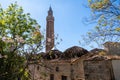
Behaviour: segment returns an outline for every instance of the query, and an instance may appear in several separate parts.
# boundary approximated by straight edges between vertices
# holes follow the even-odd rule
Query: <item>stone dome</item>
[[[42,52],[37,55],[42,58],[45,56],[45,52]]]
[[[91,57],[99,55],[106,55],[106,50],[97,48],[95,48],[89,51],[90,52],[90,56],[88,57]]]
[[[54,50],[52,50],[46,53],[44,57],[44,59],[47,59],[48,60],[60,58],[60,57],[62,53],[62,52],[56,49]]]
[[[97,54],[101,52],[107,52],[103,49],[100,49],[97,48],[90,50],[90,53]]]
[[[89,53],[86,49],[76,46],[72,46],[74,47],[71,47],[65,50],[62,56],[62,58],[71,58],[80,57],[85,54]]]

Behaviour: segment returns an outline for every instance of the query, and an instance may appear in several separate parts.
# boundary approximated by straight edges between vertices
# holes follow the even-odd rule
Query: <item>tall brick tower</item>
[[[54,18],[52,8],[50,7],[48,12],[48,16],[46,18],[47,23],[46,26],[46,52],[50,51],[54,46]]]

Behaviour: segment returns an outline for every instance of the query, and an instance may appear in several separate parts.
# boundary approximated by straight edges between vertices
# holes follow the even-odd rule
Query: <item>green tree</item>
[[[88,43],[95,42],[100,45],[104,43],[104,42],[111,41],[115,41],[119,42],[120,40],[120,36],[119,38],[120,34],[120,1],[118,0],[88,0],[88,5],[91,10],[92,14],[91,18],[85,20],[89,20],[85,22],[92,22],[90,21],[94,22],[94,20],[97,24],[94,29],[89,31],[87,34],[87,35],[84,36],[85,41],[86,39],[86,43]]]
[[[25,14],[23,11],[22,7],[20,7],[16,4],[18,3],[13,3],[15,4],[11,4],[8,8],[4,9],[0,6],[0,80],[28,80],[29,78],[29,74],[27,68],[28,67],[27,58],[25,57],[26,53],[36,53],[36,52],[41,50],[41,42],[42,36],[39,30],[40,28],[40,27],[36,21],[37,20],[35,20],[31,18],[29,13]]]

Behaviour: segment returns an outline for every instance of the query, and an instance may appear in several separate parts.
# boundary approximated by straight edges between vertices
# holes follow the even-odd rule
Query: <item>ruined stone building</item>
[[[46,51],[45,53],[43,52],[39,54],[33,55],[40,58],[36,59],[37,60],[30,58],[29,61],[29,69],[31,77],[32,80],[120,80],[120,56],[118,56],[120,49],[118,44],[114,46],[111,46],[113,45],[112,42],[108,42],[104,44],[105,48],[106,49],[97,49],[97,48],[90,51],[87,51],[86,49],[76,46],[71,47],[62,52],[56,49],[53,50],[52,48],[54,47],[54,20],[52,8],[50,6],[48,13],[48,15],[46,19],[47,22],[46,27]],[[110,55],[108,54],[112,54],[112,55]],[[113,55],[113,54],[117,54],[115,55]],[[114,50],[113,48],[114,47]]]
[[[85,80],[119,80],[120,78],[120,56],[112,56],[108,55],[110,56],[106,55],[108,56],[97,56],[91,57],[91,58],[86,60],[83,62],[84,66],[84,70]]]
[[[87,59],[89,52],[86,50],[80,47],[75,46],[73,47],[72,47],[68,49],[63,53],[58,50],[52,50],[44,55],[43,60],[42,58],[39,62],[41,63],[37,64],[34,65],[32,63],[29,68],[30,68],[32,73],[31,72],[32,77],[33,77],[37,80],[84,80],[84,73],[83,62],[86,58]],[[43,74],[45,75],[42,75]]]
[[[87,51],[87,50],[77,46],[72,46],[74,47],[69,48],[63,52],[62,52],[58,50],[52,50],[46,53],[42,53],[36,56],[41,56],[43,57],[39,59],[35,61],[36,60],[31,60],[30,63],[29,67],[31,76],[32,76],[32,80],[119,80],[120,78],[120,56],[116,55],[99,55],[105,51],[101,49],[96,49],[89,51]]]

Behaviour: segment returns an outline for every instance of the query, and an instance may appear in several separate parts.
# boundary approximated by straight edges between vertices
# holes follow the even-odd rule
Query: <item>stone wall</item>
[[[51,78],[50,74],[51,75],[54,76],[54,80],[61,80],[62,76],[66,76],[67,78],[67,80],[71,80],[71,70],[70,72],[71,67],[70,63],[66,62],[61,62],[63,63],[59,62],[55,61],[57,62],[51,62],[47,61],[41,64],[30,64],[29,67],[29,71],[30,69],[32,80],[34,77],[34,80],[50,80],[50,76]]]
[[[120,80],[120,60],[112,60],[113,71],[114,73],[115,80]]]
[[[66,62],[52,62],[46,65],[50,67],[51,67],[49,76],[51,74],[55,75],[54,76],[54,80],[61,80],[62,76],[66,76],[67,78],[67,80],[71,80],[70,77],[71,73],[70,75],[70,70],[71,68],[70,63]]]
[[[62,76],[66,77],[67,79],[68,80],[84,80],[84,74],[83,61],[86,57],[87,56],[82,56],[84,57],[68,60],[56,60],[44,61],[44,63],[38,64],[31,64],[29,65],[29,69],[31,73],[31,77],[35,79],[33,80],[50,80],[50,75],[54,76],[54,80],[62,80]]]
[[[67,60],[62,59],[62,60],[57,59],[49,60],[45,60],[40,63],[35,64],[31,64],[29,65],[29,69],[31,73],[31,77],[35,79],[33,80],[50,80],[51,76],[53,78],[54,76],[54,80],[62,80],[62,77],[67,78],[67,80],[84,80],[85,76],[84,78],[84,72],[83,61],[89,57],[89,55],[84,55],[78,58],[66,59]]]
[[[31,76],[31,80],[49,80],[49,74],[48,76],[49,72],[49,70],[46,66],[45,68],[43,64],[29,64],[28,68],[29,67],[30,74]]]
[[[115,80],[114,77],[114,76],[112,68],[111,60],[105,60],[91,61],[93,60],[89,61],[91,60],[87,60],[85,61],[84,62],[84,66],[85,76],[85,80]]]
[[[84,56],[80,58],[74,62],[73,63],[73,67],[72,65],[73,69],[72,67],[73,71],[72,73],[73,75],[73,80],[84,80],[85,79],[84,75],[84,71],[83,62],[86,58],[88,56]]]
[[[116,56],[105,56],[107,57],[96,56],[92,58],[87,58],[90,56],[83,56],[79,58],[77,58],[66,60],[58,60],[60,59],[52,60],[47,60],[40,63],[35,64],[31,63],[29,66],[29,68],[32,80],[119,80],[120,78],[120,59],[118,55],[118,57]],[[62,79],[62,78],[66,78],[67,79]],[[52,78],[54,79],[51,79]]]

